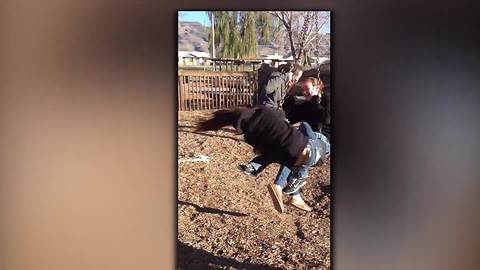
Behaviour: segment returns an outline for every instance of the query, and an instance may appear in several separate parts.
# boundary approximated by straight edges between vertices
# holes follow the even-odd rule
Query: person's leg
[[[286,188],[288,178],[292,171],[286,166],[281,166],[276,178],[275,183],[269,187],[269,191],[270,191],[275,208],[280,212],[283,212],[284,209],[282,195],[282,189]],[[299,209],[306,211],[310,211],[312,210],[305,202],[301,196],[298,188],[297,190],[290,194],[291,197],[290,204]]]
[[[288,177],[291,172],[291,170],[287,167],[282,165],[279,170],[279,172],[278,172],[274,183],[278,185],[283,189],[287,184]]]
[[[321,155],[320,160],[322,160],[322,164],[330,155],[330,150],[331,146],[328,137],[321,133],[315,133],[318,139],[318,146],[320,157]]]
[[[259,156],[254,157],[250,162],[245,165],[240,165],[240,169],[246,174],[248,175],[252,175],[256,176],[257,175],[265,169],[271,162],[263,156],[259,154]]]
[[[257,173],[262,171],[265,167],[269,165],[270,162],[263,156],[261,155],[254,157],[248,164],[252,165]]]
[[[289,176],[287,181],[288,183],[283,192],[287,194],[292,194],[297,191],[306,184],[308,173],[309,168],[317,163],[320,158],[326,158],[326,150],[327,146],[325,141],[323,141],[327,138],[320,133],[315,133],[309,125],[305,122],[301,122],[299,128],[299,129],[304,135],[308,137],[308,146],[311,150],[309,157],[302,166],[292,169],[292,172]]]
[[[283,198],[282,192],[283,188],[287,185],[287,181],[288,177],[291,172],[291,170],[287,167],[282,165],[279,170],[276,177],[275,182],[270,184],[268,187],[268,190],[272,199],[275,209],[281,213],[285,212],[284,211]]]
[[[318,138],[317,137],[316,135],[309,124],[307,122],[303,121],[301,121],[299,126],[298,129],[306,136],[310,139],[314,140]]]
[[[283,190],[284,193],[291,195],[296,193],[300,191],[298,190],[305,185],[308,175],[308,171],[309,167],[307,166],[301,166],[303,167],[293,169],[291,173],[288,175],[287,180],[287,184]]]

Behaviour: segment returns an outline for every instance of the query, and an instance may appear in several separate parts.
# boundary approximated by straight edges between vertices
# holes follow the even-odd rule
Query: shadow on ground
[[[248,214],[241,213],[228,211],[216,209],[216,208],[205,207],[201,207],[193,203],[177,200],[180,205],[186,205],[193,206],[196,210],[198,212],[214,214],[222,215],[241,216],[248,216]]]
[[[216,134],[210,134],[206,132],[199,131],[195,131],[195,127],[194,126],[184,125],[178,125],[178,132],[184,132],[201,135],[203,136],[216,137],[231,139],[237,141],[243,141],[243,139],[239,139],[238,137],[228,136]],[[231,129],[226,128],[222,128],[219,130],[226,132],[234,134],[237,134]]]
[[[259,270],[280,270],[281,268],[271,266],[263,264],[258,264],[245,262],[241,262],[234,259],[214,255],[206,251],[189,246],[187,244],[177,241],[177,263],[178,269],[186,270],[189,269],[199,270],[212,269],[225,269],[221,267],[233,267],[234,269]]]

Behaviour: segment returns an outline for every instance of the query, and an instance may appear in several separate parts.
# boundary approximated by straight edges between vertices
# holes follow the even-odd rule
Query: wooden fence
[[[178,111],[207,110],[225,108],[244,105],[250,105],[254,103],[257,97],[257,76],[255,72],[228,72],[208,71],[178,70]]]

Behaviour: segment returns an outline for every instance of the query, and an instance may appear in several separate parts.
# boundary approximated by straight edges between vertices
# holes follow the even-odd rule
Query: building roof
[[[201,58],[206,58],[210,57],[210,54],[206,52],[190,51],[178,51],[178,57],[182,57],[183,58],[187,57],[192,58],[196,57]]]
[[[283,56],[277,53],[276,53],[272,55],[265,55],[264,58],[267,59],[282,59],[283,57]]]

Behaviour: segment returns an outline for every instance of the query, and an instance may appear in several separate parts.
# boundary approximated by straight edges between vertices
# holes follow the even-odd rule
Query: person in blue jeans
[[[212,115],[207,118],[197,122],[195,131],[218,131],[220,128],[231,125],[235,128],[237,134],[243,134],[244,141],[252,147],[265,160],[264,165],[271,163],[277,163],[291,170],[289,173],[284,167],[278,178],[280,183],[284,179],[285,175],[289,184],[284,191],[290,194],[296,192],[300,187],[304,185],[308,172],[309,167],[317,163],[321,158],[324,159],[329,155],[329,145],[315,134],[306,122],[301,123],[298,129],[285,120],[285,114],[280,110],[266,106],[257,106],[253,107],[243,107],[230,109],[226,109],[215,111]],[[280,191],[279,197],[281,198],[281,190],[277,190],[274,186],[268,185],[271,195],[276,195]],[[278,206],[274,199],[274,204],[277,210],[283,213],[283,208]]]
[[[322,163],[330,156],[330,144],[328,140],[323,134],[313,131],[311,127],[305,122],[301,122],[298,129],[308,138],[309,142],[307,146],[310,148],[310,154],[306,161],[299,167],[292,169],[284,165],[281,166],[277,175],[274,183],[268,186],[270,194],[272,198],[275,207],[278,211],[283,213],[284,209],[282,197],[282,192],[291,195],[290,204],[304,211],[311,211],[311,208],[305,203],[300,194],[300,188],[306,184],[306,180],[308,176],[308,171],[310,167],[318,163],[319,159]],[[257,175],[273,162],[261,154],[254,158],[246,165],[239,165],[245,174],[250,175]]]

